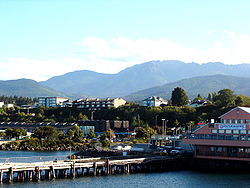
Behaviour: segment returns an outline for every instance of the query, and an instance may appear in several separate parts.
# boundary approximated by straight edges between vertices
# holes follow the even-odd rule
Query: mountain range
[[[49,96],[67,96],[64,94],[59,92],[45,86],[41,84],[40,83],[30,79],[17,79],[19,80],[14,80],[0,81],[0,95],[11,96],[15,96],[13,95],[19,96],[30,97]]]
[[[179,87],[183,88],[186,92],[189,98],[192,99],[198,95],[199,94],[202,96],[208,96],[208,93],[217,92],[223,89],[228,88],[234,91],[235,94],[242,94],[248,96],[250,96],[250,78],[237,77],[233,76],[221,75],[213,75],[209,76],[204,76],[196,77],[185,79],[175,82],[169,83],[164,85],[143,90],[136,92],[125,97],[123,98],[129,101],[140,101],[148,97],[149,96],[158,96],[166,99],[170,99],[172,94],[172,92],[175,87]]]
[[[141,100],[149,96],[154,95],[161,96],[165,98],[169,98],[172,91],[175,87],[179,86],[184,88],[189,96],[192,97],[199,93],[203,96],[206,96],[209,92],[216,91],[225,88],[233,89],[236,93],[250,96],[249,90],[250,86],[249,77],[250,79],[250,64],[228,65],[219,62],[215,63],[198,64],[196,63],[186,63],[179,61],[169,61],[152,61],[132,66],[123,70],[116,74],[106,74],[85,70],[81,70],[67,73],[63,75],[53,77],[40,83],[33,80],[24,79],[4,81],[0,81],[0,95],[13,95],[30,97],[47,96],[66,96],[72,98],[72,99],[86,97],[98,97],[102,98],[111,97],[124,97],[129,100]]]
[[[53,77],[41,83],[45,86],[49,87],[72,96],[86,96],[103,98],[104,97],[112,97],[125,96],[138,91],[149,88],[184,79],[198,76],[213,75],[218,74],[245,77],[250,77],[250,64],[228,65],[219,62],[215,63],[198,64],[196,63],[186,63],[179,61],[172,61],[152,61],[132,66],[123,70],[116,74],[104,74],[85,70],[70,72],[60,76]]]

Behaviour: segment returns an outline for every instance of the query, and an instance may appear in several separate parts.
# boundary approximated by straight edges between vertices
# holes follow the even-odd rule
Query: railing
[[[39,156],[23,157],[12,157],[4,158],[0,158],[0,163],[25,163],[38,162],[53,161],[62,160],[66,160],[68,156],[69,155],[63,155],[59,156]]]
[[[250,141],[250,135],[248,136],[245,135],[247,134],[238,135],[234,136],[230,135],[222,135],[218,134],[220,135],[214,134],[196,134],[192,135],[186,135],[182,138],[185,139],[195,139],[212,140],[225,140],[242,141]]]

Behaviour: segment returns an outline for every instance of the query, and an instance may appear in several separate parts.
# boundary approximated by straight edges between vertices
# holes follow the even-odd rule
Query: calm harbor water
[[[152,173],[130,174],[102,176],[92,177],[83,177],[72,179],[58,179],[49,181],[45,180],[37,182],[16,182],[9,184],[4,184],[0,185],[0,187],[50,187],[54,188],[61,187],[96,187],[94,188],[101,187],[115,188],[128,187],[170,187],[235,187],[250,187],[250,174],[242,174],[237,172],[233,173],[206,173],[191,171],[171,171],[173,172]],[[0,151],[0,158],[4,158],[14,156],[18,157],[43,156],[64,156],[69,155],[69,151],[51,152],[34,152],[12,151]]]

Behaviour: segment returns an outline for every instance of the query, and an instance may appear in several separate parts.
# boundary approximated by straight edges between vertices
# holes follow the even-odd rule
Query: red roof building
[[[218,159],[231,160],[246,161],[250,161],[250,108],[246,107],[237,107],[220,116],[220,123],[210,123],[203,126],[192,133],[181,141],[185,144],[192,144],[194,147],[194,157],[204,159]]]

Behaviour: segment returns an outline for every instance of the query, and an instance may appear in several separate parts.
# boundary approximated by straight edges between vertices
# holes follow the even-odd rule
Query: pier
[[[31,181],[48,180],[58,178],[73,178],[85,176],[110,175],[115,174],[128,173],[126,174],[133,173],[161,171],[181,169],[183,165],[187,164],[188,158],[180,157],[154,156],[149,156],[145,157],[125,158],[122,159],[108,158],[87,158],[70,160],[52,161],[39,162],[29,163],[0,163],[0,183],[6,182],[27,181]]]

